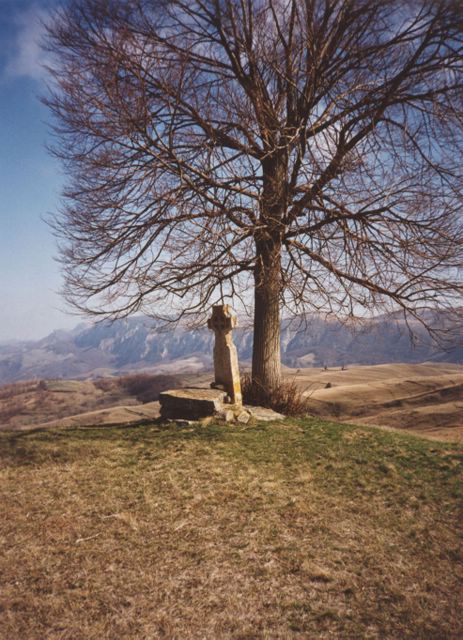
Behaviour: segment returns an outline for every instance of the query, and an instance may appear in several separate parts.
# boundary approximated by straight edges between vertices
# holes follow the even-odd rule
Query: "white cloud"
[[[14,21],[17,32],[12,53],[9,57],[5,70],[6,75],[14,77],[29,77],[38,80],[40,80],[46,76],[47,72],[44,66],[47,62],[47,54],[41,48],[41,44],[45,31],[44,23],[49,17],[49,13],[42,9],[32,7],[17,15]]]

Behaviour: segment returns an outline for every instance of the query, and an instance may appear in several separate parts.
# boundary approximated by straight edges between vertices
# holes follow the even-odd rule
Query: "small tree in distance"
[[[284,305],[294,314],[309,309],[352,316],[369,309],[392,308],[419,318],[424,310],[462,304],[463,228],[461,206],[463,19],[458,0],[70,0],[55,16],[48,28],[47,48],[53,56],[51,91],[45,101],[55,115],[56,155],[61,158],[69,177],[62,208],[52,222],[60,240],[66,298],[80,310],[116,317],[142,310],[167,317],[176,302],[184,315],[200,312],[227,296],[248,305],[247,291],[254,291],[253,383],[271,391],[280,385],[280,312]]]

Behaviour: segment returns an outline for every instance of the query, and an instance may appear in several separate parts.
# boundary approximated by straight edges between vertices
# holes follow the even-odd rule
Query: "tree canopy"
[[[164,317],[176,306],[185,314],[201,311],[229,296],[255,309],[253,377],[270,388],[279,382],[279,321],[282,305],[294,313],[308,309],[354,315],[373,309],[394,308],[419,317],[425,309],[461,305],[463,291],[462,126],[463,15],[458,0],[71,0],[50,22],[47,46],[53,57],[51,90],[45,100],[55,115],[56,152],[69,175],[62,206],[53,223],[60,240],[67,298],[80,309],[98,314],[123,315],[142,310]]]

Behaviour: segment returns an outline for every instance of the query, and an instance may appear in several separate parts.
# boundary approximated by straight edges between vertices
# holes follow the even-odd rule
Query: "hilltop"
[[[0,506],[9,517],[0,519],[0,610],[0,638],[79,640],[124,638],[243,639],[338,638],[460,639],[463,633],[461,614],[462,586],[461,507],[463,448],[372,428],[307,419],[245,428],[213,425],[183,429],[160,424],[131,428],[101,428],[42,431],[0,434]]]

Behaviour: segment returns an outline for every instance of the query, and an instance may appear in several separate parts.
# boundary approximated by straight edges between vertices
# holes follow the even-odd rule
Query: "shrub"
[[[28,393],[35,391],[38,387],[37,381],[29,380],[31,381],[24,381],[12,383],[7,384],[0,387],[0,399],[10,398],[16,396]]]
[[[119,380],[117,379],[107,377],[105,378],[99,378],[93,381],[94,386],[98,389],[106,393],[111,391],[115,391],[119,385]]]
[[[17,397],[12,397],[5,399],[0,407],[0,424],[6,424],[13,418],[21,414],[21,413],[24,408],[24,403],[22,399]]]
[[[267,407],[289,416],[300,416],[308,414],[308,404],[306,399],[297,384],[295,379],[287,382],[283,382],[276,390],[269,391],[260,386],[253,385],[250,373],[244,373],[241,378],[241,382],[243,402],[250,405]]]
[[[152,402],[158,399],[161,392],[168,389],[181,386],[181,381],[177,376],[163,375],[135,374],[125,376],[119,379],[119,385],[124,389],[142,403]]]

